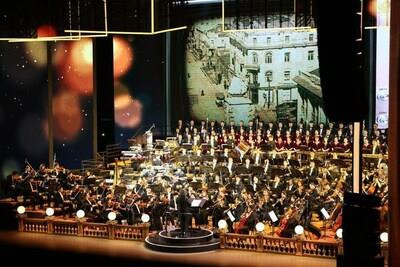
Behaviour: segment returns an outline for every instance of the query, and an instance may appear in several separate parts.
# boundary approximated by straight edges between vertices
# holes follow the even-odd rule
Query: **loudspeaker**
[[[368,101],[363,72],[363,43],[361,39],[361,0],[340,0],[334,1],[318,0],[314,2],[315,6],[315,16],[318,34],[318,46],[320,69],[320,77],[325,113],[331,121],[351,122],[364,120],[367,116],[368,108]]]
[[[362,262],[366,264],[370,263],[374,265],[365,265],[368,266],[377,266],[375,264],[380,253],[379,228],[379,213],[380,199],[375,196],[366,195],[351,193],[345,193],[344,197],[343,214],[343,221],[342,225],[343,231],[343,236],[344,262],[348,264],[346,266],[352,266],[350,264]]]

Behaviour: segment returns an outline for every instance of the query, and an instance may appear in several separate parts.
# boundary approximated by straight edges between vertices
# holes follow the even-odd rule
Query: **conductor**
[[[191,220],[192,215],[190,211],[190,208],[189,199],[185,190],[181,188],[179,195],[177,199],[177,203],[178,215],[180,221],[181,237],[185,237],[189,229],[189,224]]]

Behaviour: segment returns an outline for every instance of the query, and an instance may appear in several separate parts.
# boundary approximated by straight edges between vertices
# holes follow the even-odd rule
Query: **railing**
[[[28,218],[24,215],[18,215],[18,230],[22,232],[41,233],[59,235],[79,236],[123,240],[130,240],[143,241],[149,235],[149,224],[141,224],[133,226],[129,225],[122,225],[111,223],[94,223],[82,221],[76,221],[60,220],[49,218],[42,219],[32,218]],[[225,249],[236,249],[236,250],[284,254],[289,255],[308,256],[328,258],[335,258],[342,249],[342,243],[338,241],[312,240],[305,240],[298,238],[286,238],[258,235],[248,235],[240,234],[226,233],[220,235],[220,248]],[[387,259],[387,244],[382,246],[382,253]]]
[[[257,235],[256,236],[250,235],[244,235],[227,233],[225,234],[221,234],[220,239],[220,244],[221,248],[263,252],[289,254],[303,256],[312,256],[330,258],[335,258],[338,253],[341,242],[316,241],[304,240],[296,238],[285,238]]]
[[[52,218],[39,219],[37,218],[27,218],[26,215],[18,215],[18,231],[22,232],[41,233],[60,235],[79,236],[111,239],[144,241],[149,232],[149,224],[141,224],[133,226],[131,225],[120,225],[113,223],[97,223],[87,222],[83,220],[72,221],[68,220],[60,220]]]

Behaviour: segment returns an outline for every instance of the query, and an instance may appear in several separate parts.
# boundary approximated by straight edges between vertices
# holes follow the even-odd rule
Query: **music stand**
[[[199,199],[193,198],[189,198],[188,203],[189,201],[190,207],[190,208],[195,210],[195,213],[200,213],[200,208],[202,208],[206,202],[208,200],[204,199]],[[199,228],[200,230],[200,226],[199,224]],[[194,213],[193,211],[192,214]]]
[[[269,212],[268,213],[268,214],[270,218],[272,223],[271,222],[272,230],[272,236],[274,236],[274,231],[275,223],[279,220],[274,211],[273,210]]]
[[[326,222],[330,217],[330,216],[326,209],[325,208],[321,208],[320,211],[324,218],[323,222],[324,226],[323,226],[324,228],[323,237],[327,236],[326,235]]]

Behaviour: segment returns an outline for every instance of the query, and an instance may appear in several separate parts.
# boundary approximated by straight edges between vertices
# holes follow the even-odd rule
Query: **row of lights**
[[[113,221],[115,220],[117,216],[115,212],[111,211],[112,212],[109,212],[107,217],[109,221]],[[146,223],[150,221],[150,216],[147,214],[143,213],[141,217],[141,221],[144,223]],[[80,219],[84,218],[86,214],[85,213],[83,210],[78,210],[76,213],[76,217]],[[49,207],[49,208],[46,209],[46,214],[49,218],[50,217],[54,215],[54,209]],[[20,214],[24,214],[26,210],[24,206],[19,206],[17,209],[17,213]]]
[[[227,229],[228,225],[226,221],[226,220],[221,219],[218,223],[218,228],[221,230]],[[304,227],[301,225],[297,225],[294,229],[295,234],[298,235],[302,235],[304,232]],[[262,222],[258,222],[255,227],[257,232],[261,233],[262,232],[263,232],[265,227],[263,223]],[[388,233],[386,232],[382,232],[380,235],[380,240],[385,243],[389,242],[388,241]],[[343,230],[342,228],[338,228],[336,232],[336,236],[340,239],[344,238],[343,237]]]
[[[304,232],[304,228],[302,225],[298,225],[294,228],[294,232],[298,235],[302,235]],[[226,220],[221,219],[218,223],[218,228],[221,230],[226,229],[228,225],[227,224]],[[258,222],[255,227],[257,232],[263,232],[265,227],[263,223],[262,222]],[[388,233],[383,231],[380,235],[380,240],[385,243],[388,242]],[[147,214],[143,213],[141,217],[141,222],[145,223],[149,222],[150,218],[151,217]],[[110,211],[107,216],[110,221],[114,221],[116,218],[116,212]],[[336,236],[340,239],[344,238],[343,237],[343,230],[344,229],[340,228],[336,230]],[[78,210],[76,213],[77,218],[81,219],[85,217],[85,212],[82,210]],[[50,217],[54,215],[54,209],[52,208],[47,208],[46,211],[46,215]],[[17,209],[18,214],[24,214],[25,212],[25,207],[20,205]]]

